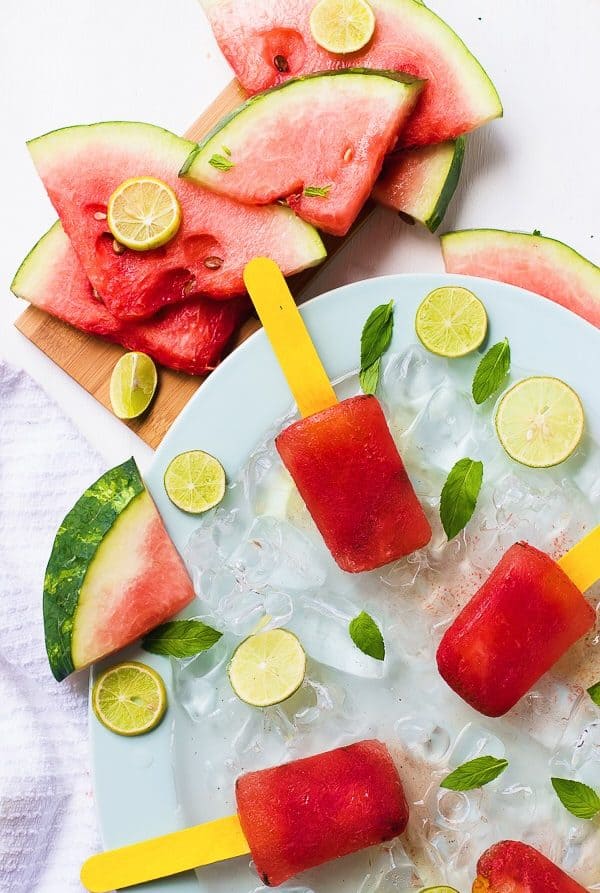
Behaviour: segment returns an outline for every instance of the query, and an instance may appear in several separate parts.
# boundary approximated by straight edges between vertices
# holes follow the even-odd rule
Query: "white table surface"
[[[63,125],[112,119],[147,120],[181,133],[227,82],[231,74],[215,43],[196,0],[3,0],[0,30],[0,101],[2,128],[2,232],[0,250],[0,354],[38,379],[112,465],[133,453],[146,468],[152,452],[11,326],[23,305],[11,295],[8,287],[19,262],[56,216],[26,153],[24,140]],[[564,240],[600,265],[600,0],[432,0],[428,4],[456,29],[493,77],[504,103],[505,117],[471,138],[462,183],[442,229],[486,226],[540,231]],[[312,294],[353,279],[391,272],[438,271],[442,269],[438,240],[417,228],[404,225],[391,213],[381,211],[314,282]]]

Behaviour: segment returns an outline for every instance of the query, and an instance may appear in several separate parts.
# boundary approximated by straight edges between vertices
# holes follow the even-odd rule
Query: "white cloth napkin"
[[[45,655],[42,616],[42,586],[45,567],[58,524],[83,490],[103,472],[103,461],[44,392],[28,375],[0,362],[0,892],[5,893],[68,893],[82,890],[78,877],[82,859],[99,848],[92,796],[87,738],[87,673],[82,673],[59,684],[53,680]]]

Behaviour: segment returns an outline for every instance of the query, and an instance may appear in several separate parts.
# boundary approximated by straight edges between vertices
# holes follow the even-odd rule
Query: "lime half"
[[[163,681],[159,674],[149,666],[134,661],[119,664],[104,671],[95,682],[92,691],[92,708],[99,721],[108,729],[117,734],[127,736],[141,735],[155,728],[161,721],[167,709],[167,696]]]
[[[179,508],[191,514],[200,514],[213,508],[221,502],[225,493],[226,479],[225,472],[222,465],[215,457],[201,450],[194,450],[179,454],[169,463],[164,476],[164,486],[169,499]]]
[[[375,27],[375,16],[371,7],[366,0],[319,0],[312,10],[310,17],[310,27],[312,35],[318,45],[331,53],[340,54],[346,54],[356,52],[364,47],[372,38]]]
[[[152,177],[137,177],[126,180],[118,186],[109,199],[107,210],[107,224],[111,233],[120,244],[137,251],[146,251],[162,246],[172,239],[178,230],[181,222],[181,209],[178,199],[171,187],[162,181]]]
[[[110,382],[110,400],[113,411],[118,418],[125,419],[133,419],[142,414],[149,406],[154,396],[157,385],[157,370],[151,358],[142,352],[130,352],[123,355],[114,367]]]
[[[252,635],[239,645],[232,657],[228,672],[231,685],[235,693],[243,701],[255,707],[265,707],[277,704],[289,698],[301,685],[305,677],[306,665],[306,655],[297,637],[286,629],[274,629]]]
[[[510,457],[526,466],[538,468],[558,465],[569,457],[580,443],[584,428],[584,413],[580,398],[570,386],[557,378],[536,376],[520,380],[506,392],[499,403],[495,419],[496,430],[501,444]]]
[[[444,286],[434,290],[423,300],[417,311],[415,321],[416,332],[423,345],[434,354],[450,358],[461,357],[477,349],[483,342],[487,333],[487,315],[484,305],[473,293],[463,287]]]

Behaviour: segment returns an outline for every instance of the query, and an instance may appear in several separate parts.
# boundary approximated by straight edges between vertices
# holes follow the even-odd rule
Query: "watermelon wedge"
[[[218,124],[199,145],[184,164],[181,175],[232,199],[252,205],[268,204],[283,198],[304,220],[333,235],[345,235],[368,197],[388,151],[395,145],[399,133],[410,117],[423,85],[420,81],[391,72],[357,69],[349,69],[290,80],[250,99]],[[304,145],[309,150],[301,153],[298,148]]]
[[[128,122],[109,122],[64,128],[30,141],[28,146],[36,166],[88,278],[115,317],[126,320],[148,317],[165,306],[199,295],[223,299],[245,292],[241,273],[245,265],[253,256],[266,254],[276,260],[286,275],[319,263],[326,254],[317,232],[284,207],[249,208],[178,178],[178,170],[196,145],[153,125]],[[182,223],[176,236],[165,246],[146,252],[119,249],[109,231],[104,217],[110,195],[121,182],[136,175],[152,175],[166,182],[176,193],[182,209]]]
[[[144,485],[135,461],[131,459],[108,471],[84,493],[64,519],[57,533],[45,575],[43,601],[46,648],[53,675],[59,682],[70,674],[128,645],[177,613],[194,598],[193,586],[182,561],[166,531],[154,503]]]
[[[164,366],[193,375],[202,375],[217,365],[227,344],[249,309],[246,298],[236,298],[229,301],[216,301],[206,298],[195,298],[173,307],[167,307],[148,320],[125,322],[117,320],[100,299],[96,297],[70,242],[58,220],[32,249],[21,265],[10,287],[14,294],[63,321],[91,335],[97,335],[131,350],[143,351]]]
[[[372,196],[378,203],[397,211],[427,226],[434,233],[441,223],[458,184],[465,151],[465,137],[460,137],[456,140],[429,146],[403,150],[390,156],[386,159],[382,173],[374,187]]]
[[[375,35],[364,49],[346,58],[326,52],[314,41],[308,20],[316,0],[201,0],[218,43],[241,83],[248,92],[255,93],[298,75],[353,66],[401,71],[427,80],[417,111],[401,135],[400,145],[417,146],[453,139],[502,115],[502,107],[496,89],[479,63],[451,28],[429,9],[416,0],[369,0],[376,17]]]
[[[540,235],[489,229],[459,231],[442,235],[441,244],[446,272],[483,277],[525,288],[549,299],[577,314],[600,329],[600,269],[564,243]]]

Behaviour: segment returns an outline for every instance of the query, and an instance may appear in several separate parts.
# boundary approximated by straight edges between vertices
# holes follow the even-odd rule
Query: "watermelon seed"
[[[124,246],[115,239],[113,239],[113,251],[118,255],[122,255],[126,250],[125,246]]]
[[[354,155],[354,152],[352,147],[348,147],[345,152],[343,158],[343,162],[347,162],[351,161]]]
[[[106,220],[107,218],[107,214],[101,211],[96,211],[94,214],[94,219],[98,220],[99,221]]]
[[[284,73],[289,71],[289,65],[287,59],[282,55],[277,54],[274,58],[274,65],[276,69],[280,72]]]
[[[206,268],[212,270],[216,270],[220,268],[223,263],[223,259],[216,256],[210,256],[204,259],[204,264]]]

